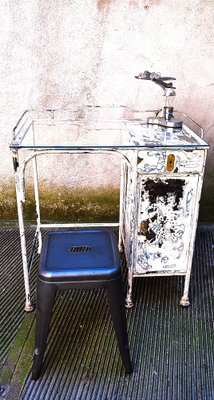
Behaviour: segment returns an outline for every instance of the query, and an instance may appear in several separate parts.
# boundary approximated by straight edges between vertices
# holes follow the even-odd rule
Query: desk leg
[[[133,167],[130,171],[129,181],[128,185],[127,194],[128,203],[126,207],[126,211],[130,217],[130,226],[125,228],[130,229],[129,234],[129,243],[125,245],[129,248],[128,265],[128,284],[126,302],[126,307],[129,308],[133,307],[134,304],[132,300],[133,280],[133,274],[134,264],[136,261],[136,245],[137,225],[138,217],[137,219],[138,211],[137,185],[137,174],[135,165],[138,165],[133,162]]]
[[[20,182],[21,184],[17,171],[15,175],[16,185],[17,206],[18,214],[19,227],[20,235],[21,247],[22,259],[23,267],[23,271],[25,290],[25,295],[26,299],[25,306],[25,312],[29,312],[33,311],[34,308],[31,301],[30,290],[29,278],[28,267],[27,256],[26,243],[24,226],[23,211],[23,206],[21,196],[22,190],[21,192]]]
[[[123,252],[124,248],[123,241],[123,233],[122,235],[124,224],[124,212],[126,204],[125,203],[125,194],[126,180],[126,176],[125,163],[123,160],[121,163],[120,186],[120,200],[119,219],[119,233],[118,246],[119,252]]]
[[[187,273],[185,277],[185,279],[183,295],[180,301],[180,305],[184,307],[186,307],[190,305],[189,297],[189,293],[190,277],[190,268],[188,272],[187,270]]]
[[[132,292],[133,282],[133,278],[132,271],[129,270],[128,273],[128,283],[127,296],[125,302],[125,307],[127,308],[131,308],[135,305],[134,304],[132,300]]]
[[[36,210],[37,218],[37,227],[38,245],[38,254],[42,253],[41,252],[42,244],[41,225],[40,206],[39,194],[38,179],[37,160],[36,156],[34,156],[33,161],[34,182],[34,194]]]

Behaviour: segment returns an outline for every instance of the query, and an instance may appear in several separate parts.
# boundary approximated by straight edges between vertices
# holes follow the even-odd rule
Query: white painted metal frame
[[[28,260],[27,256],[26,245],[24,217],[23,212],[23,204],[25,200],[25,169],[27,164],[32,162],[35,203],[37,218],[37,222],[34,241],[38,241],[38,251],[40,254],[42,243],[42,239],[41,228],[69,228],[90,227],[119,226],[119,248],[121,251],[124,247],[128,269],[128,287],[126,303],[127,307],[133,307],[132,297],[133,279],[137,276],[134,272],[134,264],[136,260],[137,247],[136,238],[138,227],[138,215],[139,199],[137,185],[138,187],[138,179],[137,162],[139,145],[121,148],[109,147],[106,150],[102,148],[90,148],[82,146],[72,149],[61,149],[53,148],[36,149],[29,148],[30,154],[22,161],[19,160],[19,149],[14,146],[10,146],[13,154],[18,215],[20,233],[24,280],[26,299],[25,310],[30,312],[33,308],[30,291],[29,276],[32,261],[32,257]],[[41,223],[39,192],[37,164],[37,158],[44,155],[48,156],[60,154],[87,154],[105,154],[114,155],[121,160],[120,208],[118,223],[77,223],[55,224]],[[185,279],[183,295],[180,304],[183,305],[188,305],[189,301],[188,297],[192,259],[197,221],[201,188],[203,180],[204,166],[202,171],[199,175],[199,179],[194,219],[194,223],[192,227],[193,234],[189,251],[189,266],[186,273],[178,273],[178,275],[185,275]],[[159,276],[159,273],[154,273],[148,276]],[[31,137],[34,144],[34,129]],[[202,138],[203,130],[200,134]],[[204,165],[206,158],[204,156]]]
[[[116,223],[95,223],[97,222],[89,223],[41,223],[38,177],[37,166],[37,157],[44,155],[71,154],[83,154],[88,153],[95,154],[111,154],[118,157],[131,167],[132,160],[132,152],[112,149],[105,150],[87,149],[82,148],[78,150],[45,150],[35,151],[31,150],[31,154],[21,163],[19,162],[18,151],[13,151],[13,156],[15,168],[15,176],[16,192],[19,227],[20,233],[22,257],[26,300],[25,305],[25,311],[32,311],[33,307],[31,299],[29,276],[29,272],[31,268],[32,258],[29,263],[27,256],[25,231],[25,227],[23,209],[23,204],[25,201],[25,169],[27,164],[32,161],[33,169],[34,190],[36,214],[37,216],[37,223],[35,235],[35,240],[38,240],[38,254],[40,254],[42,245],[42,239],[41,228],[78,228],[85,227],[83,228],[100,227],[120,227],[120,220]],[[123,207],[122,201],[124,200],[122,196],[120,196],[120,207],[119,218],[121,218]],[[119,243],[121,243],[121,233],[119,228]]]

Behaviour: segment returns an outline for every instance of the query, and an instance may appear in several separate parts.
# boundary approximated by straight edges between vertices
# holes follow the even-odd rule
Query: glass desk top
[[[147,125],[147,116],[151,116],[152,111],[140,111],[132,110],[124,106],[107,108],[101,107],[83,107],[77,111],[71,110],[62,110],[26,111],[21,117],[13,131],[13,140],[10,145],[11,150],[26,149],[30,149],[41,150],[45,149],[56,150],[91,149],[115,149],[158,148],[165,147],[174,148],[199,148],[208,147],[207,143],[202,139],[191,129],[184,124],[181,129],[164,128],[156,125]]]

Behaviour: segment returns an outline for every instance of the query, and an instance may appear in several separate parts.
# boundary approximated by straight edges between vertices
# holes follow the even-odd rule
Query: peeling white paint
[[[203,151],[200,152],[195,150],[189,150],[191,151],[181,149],[177,151],[173,149],[173,151],[166,150],[162,150],[150,151],[152,150],[145,151],[141,151],[138,153],[140,161],[137,167],[139,173],[156,173],[160,172],[164,173],[166,171],[166,167],[167,159],[170,154],[173,154],[175,158],[173,172],[175,171],[175,173],[202,172],[203,169],[204,155]]]
[[[137,243],[138,252],[136,263],[134,269],[134,274],[141,274],[154,272],[167,271],[173,273],[186,272],[188,265],[188,250],[192,232],[190,228],[194,214],[198,181],[198,175],[189,176],[176,176],[176,178],[172,177],[160,177],[152,179],[154,184],[152,190],[156,190],[155,187],[157,184],[157,199],[155,203],[151,203],[149,192],[146,189],[146,184],[151,178],[141,178],[139,183],[140,187],[139,202],[140,200],[138,219],[138,227],[143,221],[147,221],[148,225],[145,234],[139,228],[138,232]],[[177,203],[176,198],[177,182],[181,182],[182,194]],[[175,193],[167,192],[168,180],[175,186]],[[164,185],[165,194],[161,195],[158,188],[160,184]],[[194,196],[188,197],[190,191],[194,192]]]
[[[128,123],[127,127],[132,143],[136,143],[136,158],[132,158],[131,168],[124,169],[123,190],[123,216],[121,222],[121,235],[123,239],[125,252],[129,270],[128,279],[128,286],[126,304],[128,308],[133,307],[132,295],[133,279],[139,277],[175,275],[184,275],[185,279],[183,295],[179,304],[185,306],[189,305],[189,287],[195,236],[204,170],[207,151],[202,140],[189,131],[187,142],[184,132],[187,127],[183,127],[179,132],[171,131],[165,132],[165,138],[168,134],[167,142],[157,137],[157,129],[145,125]],[[171,169],[168,165],[169,159],[174,161]],[[140,144],[144,149],[139,149]]]

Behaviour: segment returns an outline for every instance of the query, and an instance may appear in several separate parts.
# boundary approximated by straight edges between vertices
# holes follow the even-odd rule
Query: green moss
[[[59,191],[53,191],[49,189],[43,190],[40,197],[41,203],[41,216],[43,220],[69,221],[78,222],[76,221],[98,222],[102,221],[106,222],[118,220],[119,210],[119,193],[118,189],[112,188],[98,188],[100,189],[89,188],[83,189],[81,188],[71,191],[65,188],[59,188]]]
[[[33,322],[32,327],[33,328],[29,330],[29,333],[22,352],[13,375],[12,384],[17,385],[21,388],[23,385],[29,372],[31,369],[33,361],[33,354],[35,338],[35,325]]]
[[[43,182],[40,186],[40,202],[41,218],[43,222],[117,222],[119,215],[119,188],[111,187],[87,188],[78,188],[56,187],[52,188]],[[10,183],[0,191],[0,226],[6,226],[8,221],[13,221],[17,222],[17,214],[16,197],[14,183]],[[213,192],[213,177],[207,175],[205,180],[200,207],[199,221],[206,223],[214,223]],[[36,223],[36,215],[33,186],[28,186],[26,192],[26,200],[24,204],[24,214],[26,222]]]
[[[119,189],[117,188],[106,187],[96,188],[80,188],[70,189],[63,187],[50,188],[48,185],[42,184],[40,188],[40,208],[42,221],[63,222],[114,222],[118,221],[119,211]],[[17,212],[15,191],[9,187],[8,190],[1,193],[0,200],[0,217],[1,221],[6,221],[17,220]],[[25,220],[33,222],[36,221],[36,217],[34,196],[33,187],[29,186],[26,191],[26,200],[23,206],[24,210]]]
[[[14,184],[10,183],[6,186],[3,186],[0,190],[0,220],[16,220],[17,218],[16,198],[16,194]]]
[[[24,382],[31,367],[32,361],[33,352],[34,344],[34,329],[31,328],[34,327],[35,313],[26,313],[9,352],[8,356],[1,373],[0,380],[1,384],[10,384],[12,388],[12,386],[21,388]]]

